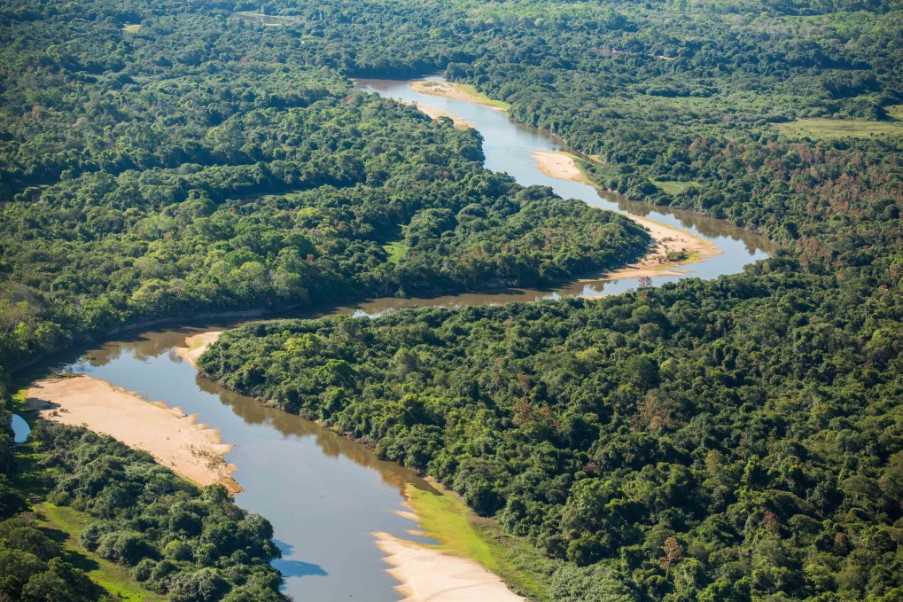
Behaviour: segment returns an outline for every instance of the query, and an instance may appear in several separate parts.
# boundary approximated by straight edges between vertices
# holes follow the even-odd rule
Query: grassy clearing
[[[894,119],[898,121],[903,121],[903,104],[898,104],[894,105],[886,106],[887,113]]]
[[[119,599],[131,602],[161,602],[167,599],[141,587],[130,575],[126,568],[106,560],[84,549],[79,543],[79,536],[90,521],[87,515],[71,508],[58,506],[46,502],[34,506],[42,526],[64,533],[66,537],[64,544],[69,554],[67,560],[84,570],[92,580],[110,592]]]
[[[574,20],[580,16],[587,18],[601,18],[605,16],[605,6],[600,6],[597,2],[583,1],[576,2],[572,1],[546,2],[541,3],[529,2],[485,2],[485,0],[454,0],[453,4],[466,11],[469,19],[479,22],[492,24],[519,19],[555,19],[565,16]]]
[[[896,121],[877,121],[854,119],[828,119],[814,118],[812,119],[801,119],[788,123],[776,124],[775,126],[786,138],[806,138],[827,140],[845,138],[864,138],[884,136],[903,136],[903,123]]]
[[[699,183],[694,181],[685,182],[681,181],[657,180],[650,180],[654,185],[667,194],[672,195],[680,194],[691,188],[699,186]]]
[[[399,263],[407,255],[409,248],[403,241],[394,241],[383,245],[383,249],[387,252],[389,262],[395,264]]]
[[[421,528],[427,535],[440,542],[439,548],[451,554],[472,559],[499,576],[515,590],[535,600],[549,600],[547,580],[554,568],[554,562],[546,558],[526,541],[503,534],[495,521],[477,518],[462,500],[452,493],[444,491],[439,495],[409,485],[407,492],[408,500],[420,520]]]
[[[142,28],[142,24],[127,24],[122,27],[122,31],[129,33],[136,33]]]
[[[587,180],[599,184],[604,183],[607,179],[616,177],[620,175],[617,169],[604,161],[600,155],[590,155],[583,157],[578,157],[577,164],[583,173]]]

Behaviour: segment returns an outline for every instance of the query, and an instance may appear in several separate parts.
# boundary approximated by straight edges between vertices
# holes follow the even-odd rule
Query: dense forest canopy
[[[334,425],[340,431],[372,442],[382,456],[427,472],[458,490],[479,514],[496,515],[510,533],[527,536],[551,555],[606,572],[626,594],[642,599],[735,600],[779,594],[794,599],[834,594],[843,599],[892,599],[901,592],[899,557],[903,457],[900,412],[899,296],[884,290],[861,305],[853,291],[868,295],[867,282],[839,288],[836,281],[773,266],[714,283],[691,282],[591,302],[541,303],[490,308],[404,311],[378,318],[280,322],[251,325],[231,331],[201,359],[204,370],[230,387]],[[569,600],[606,599],[598,582]],[[666,543],[677,556],[663,564]]]
[[[734,277],[646,290],[594,304],[575,301],[455,312],[423,310],[368,321],[279,322],[230,332],[202,361],[205,371],[229,385],[369,440],[384,456],[431,473],[554,559],[546,575],[553,600],[899,599],[901,592],[901,277],[902,10],[898,2],[875,0],[715,0],[287,1],[9,0],[0,10],[0,386],[17,368],[61,348],[138,322],[227,310],[309,306],[374,295],[432,294],[492,286],[547,284],[623,263],[643,253],[649,237],[632,223],[481,169],[480,135],[354,90],[348,76],[412,77],[439,72],[510,104],[511,118],[561,136],[599,185],[638,199],[700,211],[764,233],[784,248],[777,256]],[[0,570],[2,596],[39,601],[63,583],[72,600],[95,600],[106,595],[68,562],[27,508],[47,499],[92,517],[85,547],[124,565],[149,588],[183,600],[276,598],[278,585],[266,521],[246,516],[217,491],[197,491],[141,456],[79,430],[41,426],[25,452],[0,433]],[[158,495],[192,515],[160,523]],[[242,537],[218,541],[224,528]]]
[[[7,20],[3,100],[0,229],[3,324],[0,353],[5,365],[15,365],[88,335],[97,336],[128,323],[201,311],[311,305],[375,295],[424,294],[489,287],[545,285],[627,262],[643,253],[649,238],[628,220],[558,199],[542,189],[524,190],[506,176],[483,171],[479,134],[434,123],[413,109],[357,92],[336,72],[308,61],[304,39],[282,46],[269,33],[217,8],[182,13],[185,7],[136,5],[134,13],[86,2],[92,9],[80,15],[48,4],[40,15],[18,10]]]

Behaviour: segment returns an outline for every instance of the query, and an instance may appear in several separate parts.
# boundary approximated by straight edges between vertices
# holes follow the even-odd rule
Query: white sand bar
[[[173,350],[179,357],[193,366],[197,368],[197,361],[209,347],[217,341],[222,334],[222,331],[207,331],[186,337],[184,347],[174,347]]]
[[[224,456],[232,446],[221,442],[219,432],[196,422],[195,416],[187,416],[181,409],[170,407],[160,402],[149,402],[135,393],[116,387],[105,381],[84,375],[50,378],[35,382],[26,392],[29,407],[40,410],[43,418],[68,425],[83,426],[95,432],[108,435],[133,448],[149,452],[158,463],[169,468],[184,478],[203,486],[220,483],[233,492],[240,491],[240,486],[230,477],[236,466],[226,463]]]
[[[385,559],[391,568],[387,571],[401,583],[396,589],[404,596],[402,602],[526,602],[526,599],[511,592],[500,578],[487,570],[475,561],[451,555],[430,547],[404,540],[383,532],[375,533],[377,545],[386,555]]]
[[[681,265],[700,261],[721,254],[721,249],[710,241],[694,236],[688,231],[635,215],[628,215],[630,219],[647,229],[655,243],[648,253],[638,262],[613,271],[605,275],[605,280],[614,280],[628,278],[661,276],[682,274],[674,269]],[[591,181],[585,176],[572,155],[562,151],[536,151],[532,154],[540,171],[550,177],[579,182],[592,185]],[[688,255],[688,260],[671,262],[668,258],[669,253],[682,253]]]

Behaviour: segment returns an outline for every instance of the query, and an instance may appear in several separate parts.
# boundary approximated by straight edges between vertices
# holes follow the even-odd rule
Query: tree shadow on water
[[[284,560],[280,559],[272,562],[272,566],[278,570],[284,577],[322,576],[326,576],[329,574],[318,565],[301,561],[293,560]]]
[[[316,564],[295,560],[291,560],[280,558],[271,562],[272,566],[280,572],[285,577],[326,576],[329,575],[323,568]],[[294,547],[286,542],[274,539],[274,542],[281,552],[283,556],[288,556],[292,554]]]

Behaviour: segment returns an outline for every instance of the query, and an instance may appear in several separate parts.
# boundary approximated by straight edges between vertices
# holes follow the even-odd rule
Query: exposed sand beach
[[[42,418],[70,425],[83,426],[95,432],[108,435],[131,447],[150,453],[158,463],[169,468],[184,478],[203,486],[219,483],[234,493],[242,490],[230,476],[236,467],[227,463],[223,457],[232,446],[221,442],[218,431],[197,423],[195,416],[187,416],[181,409],[167,406],[160,402],[147,401],[136,394],[90,376],[80,375],[70,377],[48,378],[35,382],[25,391],[29,408],[40,410]]]
[[[504,103],[490,99],[481,94],[469,86],[443,80],[438,80],[428,79],[415,81],[410,84],[411,89],[419,93],[478,103],[500,111],[504,111]]]
[[[576,162],[576,157],[564,151],[538,150],[531,153],[538,168],[544,175],[555,178],[569,180],[589,184],[591,183],[581,170]]]
[[[416,102],[415,105],[418,110],[435,120],[439,119],[441,117],[446,117],[452,120],[454,127],[461,130],[472,129],[473,125],[450,112],[444,110],[424,103]]]
[[[681,265],[700,261],[706,258],[718,255],[722,252],[714,243],[694,236],[687,231],[630,214],[629,218],[646,228],[655,242],[653,249],[638,262],[610,272],[605,277],[606,281],[626,278],[649,277],[682,274],[675,269]],[[533,156],[540,171],[550,177],[570,180],[592,185],[578,165],[574,156],[563,151],[535,151]],[[669,254],[682,254],[686,258],[679,260],[669,260]]]
[[[404,596],[403,602],[471,602],[477,600],[484,602],[525,602],[524,598],[513,593],[507,588],[500,578],[473,561],[448,554],[433,548],[399,538],[385,532],[376,532],[375,536],[377,545],[386,555],[386,562],[392,567],[387,571],[399,581],[398,591]]]
[[[193,366],[197,368],[197,361],[210,346],[215,343],[224,331],[207,331],[186,337],[184,347],[174,347],[173,350],[178,356]]]

